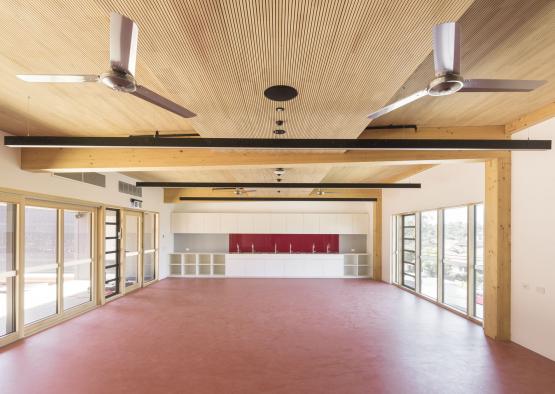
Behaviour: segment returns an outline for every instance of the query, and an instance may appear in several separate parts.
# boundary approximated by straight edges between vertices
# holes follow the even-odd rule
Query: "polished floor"
[[[321,393],[555,393],[555,363],[515,344],[494,342],[484,338],[481,327],[395,287],[366,280],[238,279],[167,279],[58,326],[7,347],[0,352],[0,393],[15,393]]]

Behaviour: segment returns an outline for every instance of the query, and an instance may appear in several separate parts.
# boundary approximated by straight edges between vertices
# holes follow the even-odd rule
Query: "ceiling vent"
[[[138,197],[142,197],[142,188],[136,186],[132,184],[120,181],[118,183],[119,188],[119,192],[127,194]]]
[[[91,172],[78,172],[76,173],[54,173],[54,175],[65,178],[97,186],[106,188],[106,179],[105,175],[99,173]]]

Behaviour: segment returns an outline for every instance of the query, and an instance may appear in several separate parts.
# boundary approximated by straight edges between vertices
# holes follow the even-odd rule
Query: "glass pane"
[[[4,278],[0,278],[0,337],[15,331],[15,277],[6,277]]]
[[[410,251],[405,251],[403,255],[403,261],[406,262],[414,264],[415,262],[415,253]]]
[[[16,204],[0,203],[0,273],[4,273],[15,270],[15,236],[16,208]],[[15,277],[0,277],[0,337],[15,331]]]
[[[414,227],[410,227],[408,228],[404,228],[403,237],[407,239],[415,239],[415,229]]]
[[[432,298],[437,299],[437,256],[438,248],[437,241],[438,235],[437,220],[437,211],[421,212],[420,229],[421,282],[421,293]]]
[[[144,221],[143,225],[144,229],[143,248],[145,250],[150,250],[155,249],[155,214],[149,213],[144,213]]]
[[[109,281],[112,280],[117,279],[118,275],[117,274],[117,267],[112,267],[114,268],[110,268],[106,269],[105,274],[105,281]]]
[[[414,290],[415,288],[415,278],[407,275],[404,275],[403,278],[403,285],[410,288]]]
[[[112,237],[117,237],[117,225],[115,224],[107,224],[105,227],[105,237],[108,238]]]
[[[468,274],[467,270],[468,224],[468,220],[467,207],[444,209],[444,303],[464,311],[467,309],[467,288]]]
[[[415,274],[415,265],[413,264],[406,264],[405,262],[404,267],[404,271],[406,274],[410,274],[414,276]]]
[[[110,252],[117,251],[118,241],[117,239],[106,239],[105,242],[105,252]]]
[[[50,269],[48,270],[43,270],[30,273],[25,273],[24,294],[24,320],[25,324],[29,324],[53,315],[57,313],[57,269]]]
[[[139,241],[139,217],[131,215],[127,215],[126,218],[125,237],[126,235],[125,244],[126,252],[133,252],[138,251]]]
[[[91,259],[91,216],[90,212],[64,210],[64,263],[63,286],[63,308],[66,310],[78,305],[88,302],[92,300],[91,287],[91,279],[92,261],[76,265],[75,262]]]
[[[411,215],[407,215],[403,216],[404,226],[415,226],[415,215],[413,214]]]
[[[117,223],[118,217],[118,211],[116,210],[107,209],[105,213],[105,222],[108,223]]]
[[[475,206],[475,316],[483,320],[483,281],[484,259],[484,208],[482,203]]]
[[[415,251],[416,245],[416,241],[414,240],[406,240],[405,238],[404,243],[404,247],[405,251]]]
[[[105,297],[107,298],[114,295],[118,293],[118,288],[117,281],[111,281],[113,282],[106,283],[105,286]]]
[[[63,280],[64,278],[63,290],[64,294],[63,303],[64,310],[86,303],[92,300],[91,287],[91,263],[81,264],[68,267],[64,267],[64,273]]]
[[[26,206],[25,211],[25,262],[24,289],[24,323],[28,324],[53,315],[57,314],[57,269],[48,266],[57,265],[57,209]],[[42,269],[38,266],[47,266]]]
[[[109,266],[116,265],[117,263],[117,253],[108,253],[106,254],[105,255],[105,266]],[[107,277],[106,279],[108,279]]]
[[[149,282],[155,279],[155,253],[147,253],[149,254],[144,254],[143,259],[143,278],[144,282]]]
[[[138,279],[138,256],[127,256],[125,263],[125,286],[127,287],[137,283]]]

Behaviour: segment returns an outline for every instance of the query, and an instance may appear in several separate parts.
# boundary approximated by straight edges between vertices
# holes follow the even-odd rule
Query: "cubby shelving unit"
[[[211,253],[170,253],[170,276],[175,277],[216,277],[225,275],[225,254]]]
[[[370,277],[369,261],[368,254],[344,254],[344,277]]]

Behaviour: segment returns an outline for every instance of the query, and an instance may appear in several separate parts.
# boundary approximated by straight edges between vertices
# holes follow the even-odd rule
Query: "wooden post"
[[[382,281],[382,192],[380,189],[377,199],[373,206],[373,271],[372,278],[375,280]]]
[[[510,292],[511,270],[511,160],[509,152],[506,158],[501,158],[485,161],[485,233],[484,237],[485,247],[484,280],[484,331],[488,337],[498,340],[510,340]]]

